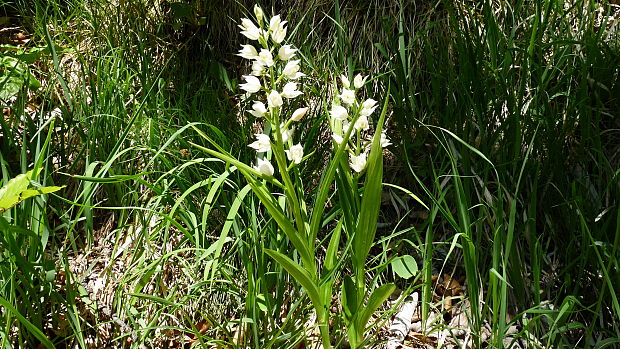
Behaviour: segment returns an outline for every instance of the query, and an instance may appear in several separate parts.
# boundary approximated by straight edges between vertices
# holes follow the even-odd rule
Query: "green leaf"
[[[7,301],[4,298],[0,297],[0,305],[13,314],[28,330],[31,333],[47,348],[55,348],[54,344],[42,333],[40,329],[35,326],[22,315]]]
[[[34,188],[31,185],[30,180],[33,176],[33,169],[24,174],[21,174],[12,179],[4,186],[0,190],[0,213],[5,211],[18,204],[24,200],[31,197],[43,194],[45,194],[57,191],[63,188],[55,186]],[[38,176],[38,172],[34,177]]]
[[[396,288],[394,284],[390,283],[382,286],[374,290],[368,300],[367,306],[363,310],[358,320],[358,328],[363,331],[367,325],[368,321],[377,308],[382,305],[387,298],[391,295]]]
[[[402,278],[408,279],[416,275],[418,271],[418,266],[416,261],[413,257],[409,255],[398,257],[391,262],[392,268],[395,273]]]
[[[278,251],[268,249],[264,249],[265,253],[271,257],[283,267],[306,291],[315,308],[320,309],[323,307],[320,296],[318,287],[310,275],[307,270],[291,259]]]
[[[355,284],[353,280],[350,276],[345,276],[344,281],[342,285],[342,304],[344,312],[346,322],[350,323],[357,312],[359,304],[357,297],[358,292]]]
[[[363,268],[367,256],[373,243],[376,231],[381,199],[383,172],[383,150],[381,146],[381,135],[383,123],[387,112],[388,98],[386,98],[380,118],[377,125],[367,165],[366,180],[364,186],[364,191],[355,235],[353,239],[353,264],[356,269]],[[387,94],[389,96],[389,88]]]

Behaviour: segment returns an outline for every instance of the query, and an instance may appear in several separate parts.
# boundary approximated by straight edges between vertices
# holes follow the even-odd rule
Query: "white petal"
[[[309,108],[307,107],[302,107],[304,108],[299,108],[296,110],[294,112],[291,117],[291,120],[294,121],[298,121],[302,119],[306,114]]]

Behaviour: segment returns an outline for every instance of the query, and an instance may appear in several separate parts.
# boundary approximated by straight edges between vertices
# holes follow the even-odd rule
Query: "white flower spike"
[[[358,89],[364,86],[366,81],[367,77],[363,77],[361,74],[357,74],[354,79],[354,85],[355,89]]]
[[[254,142],[248,145],[250,147],[254,149],[259,153],[266,152],[270,150],[271,148],[270,139],[268,135],[264,134],[255,134],[255,136],[257,140]]]
[[[306,114],[309,108],[307,107],[303,107],[305,108],[299,108],[293,112],[292,117],[291,115],[291,120],[296,122],[301,120]]]
[[[258,118],[262,117],[266,114],[267,110],[265,106],[262,102],[258,101],[256,101],[252,106],[253,109],[249,112],[253,115]]]
[[[252,21],[246,18],[241,18],[242,24],[238,26],[242,29],[241,34],[252,40],[257,40],[261,37],[262,33],[261,29],[257,27],[256,26]]]
[[[290,82],[284,85],[283,89],[282,96],[291,99],[303,94],[301,91],[297,90],[297,84],[293,82]]]
[[[271,163],[267,160],[259,159],[257,159],[257,165],[253,168],[257,171],[265,175],[269,176],[273,176],[274,172],[274,168]]]
[[[258,56],[257,50],[251,45],[242,45],[242,48],[237,55],[243,57],[241,58],[250,59],[256,59]]]
[[[340,98],[344,103],[348,105],[352,105],[355,101],[355,92],[354,90],[350,90],[346,88],[343,88],[342,93],[341,95],[340,93]]]
[[[278,107],[282,106],[283,102],[282,97],[276,90],[272,90],[268,96],[267,95],[268,105],[271,108]]]
[[[259,79],[257,77],[250,75],[245,75],[243,76],[246,81],[246,83],[240,85],[240,88],[250,93],[255,93],[259,91],[261,87],[261,83]]]
[[[347,109],[341,106],[333,106],[331,111],[330,112],[331,117],[336,120],[345,121],[348,117]]]
[[[365,168],[367,159],[367,153],[364,152],[359,155],[360,156],[350,155],[350,165],[353,170],[359,173],[360,172]]]
[[[302,144],[296,144],[291,147],[290,150],[285,150],[285,152],[289,161],[293,161],[295,164],[299,164],[301,161],[303,157],[304,152],[303,150],[303,146],[300,145]]]

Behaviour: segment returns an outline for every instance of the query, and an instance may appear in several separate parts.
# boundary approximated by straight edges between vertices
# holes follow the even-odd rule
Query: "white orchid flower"
[[[263,11],[258,5],[259,4],[255,4],[254,9],[253,7],[254,13],[255,15],[258,23],[261,23],[264,16],[264,12]]]
[[[258,101],[256,101],[252,106],[253,110],[250,111],[251,114],[258,118],[262,117],[266,114],[267,110],[265,106],[262,102]]]
[[[269,30],[273,32],[274,31],[278,29],[281,23],[281,20],[280,15],[274,15],[270,20],[269,26]]]
[[[265,175],[269,176],[273,176],[274,172],[274,168],[271,163],[267,160],[259,159],[257,159],[257,165],[253,168],[257,171]]]
[[[299,73],[299,68],[300,70],[299,64],[300,60],[292,60],[287,63],[283,70],[283,74],[287,76],[290,79],[295,79],[297,78],[299,74],[304,75],[303,73]]]
[[[281,16],[277,15],[273,17],[272,17],[270,21],[269,29],[271,32],[271,36],[273,40],[277,43],[281,43],[284,39],[286,36],[287,29],[284,25],[288,22],[286,21],[281,21],[280,17]]]
[[[274,62],[273,57],[270,51],[266,49],[261,49],[260,54],[259,52],[257,60],[263,64],[264,65],[270,67],[274,65]]]
[[[297,83],[291,82],[287,83],[283,88],[282,96],[283,96],[290,99],[290,98],[294,98],[304,93],[300,92],[302,91],[297,90]]]
[[[363,87],[366,81],[367,77],[363,77],[361,74],[357,74],[354,78],[354,87],[357,89]]]
[[[265,72],[264,65],[259,60],[255,60],[252,65],[252,70],[251,75],[258,76],[260,76],[264,74]]]
[[[241,34],[252,40],[258,40],[262,35],[262,30],[255,25],[252,21],[246,18],[241,18],[242,24],[238,26],[242,29]]]
[[[276,90],[272,90],[267,97],[268,103],[268,105],[270,108],[282,106],[283,102],[282,97]]]
[[[360,115],[365,116],[370,116],[374,111],[377,107],[376,105],[377,103],[378,102],[372,99],[368,99],[362,103],[362,110],[360,111]]]
[[[348,77],[345,75],[340,75],[340,79],[343,86],[343,88],[348,89],[350,88],[350,83]]]
[[[385,132],[382,132],[381,135],[380,141],[382,148],[385,148],[392,144],[390,141],[390,139],[386,136]]]
[[[282,27],[277,30],[271,33],[272,39],[278,44],[282,42],[286,36],[287,32],[287,28],[286,27]]]
[[[250,75],[244,75],[243,77],[246,81],[246,83],[240,85],[240,88],[250,93],[255,93],[259,91],[261,87],[261,83],[259,79],[257,77]]]
[[[255,136],[257,140],[254,142],[248,145],[250,147],[254,149],[259,153],[266,152],[270,150],[271,149],[271,145],[269,136],[265,134],[255,134]]]
[[[242,49],[239,51],[237,55],[243,57],[241,58],[250,59],[255,59],[259,56],[258,55],[257,51],[254,46],[250,45],[242,45]]]
[[[358,156],[356,156],[352,154],[350,156],[350,165],[353,170],[359,173],[360,172],[365,168],[367,160],[367,153],[363,152]]]
[[[348,114],[347,109],[342,106],[333,106],[331,111],[330,112],[331,117],[336,120],[344,121],[348,118]]]
[[[343,88],[341,95],[340,93],[340,98],[344,103],[348,105],[352,105],[355,101],[355,92],[356,91],[345,88]]]
[[[293,161],[295,164],[299,164],[301,161],[303,157],[304,152],[303,147],[298,142],[298,144],[291,146],[290,150],[285,150],[285,152],[289,161]]]
[[[306,114],[309,108],[307,107],[302,107],[304,108],[299,108],[293,112],[292,117],[291,115],[291,120],[296,122],[301,120]]]
[[[281,123],[280,126],[280,130],[282,138],[282,142],[284,143],[288,142],[288,140],[292,138],[294,133],[294,128],[288,129],[286,129],[285,124],[285,123]]]
[[[366,116],[362,115],[360,115],[356,121],[354,125],[354,128],[359,131],[362,130],[368,130],[369,128],[369,124],[368,119]]]
[[[295,56],[295,52],[299,51],[298,50],[291,47],[291,45],[284,45],[282,46],[281,46],[278,52],[278,54],[279,58],[286,61],[290,59]]]

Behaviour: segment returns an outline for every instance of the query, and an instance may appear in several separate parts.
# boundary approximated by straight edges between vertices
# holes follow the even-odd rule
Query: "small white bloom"
[[[354,90],[351,90],[344,88],[343,87],[342,94],[340,94],[340,99],[345,103],[348,105],[352,105],[355,101],[355,94]]]
[[[259,79],[257,77],[250,75],[244,75],[243,77],[246,81],[246,83],[240,85],[240,88],[250,93],[255,93],[259,91],[261,87],[261,83]]]
[[[287,63],[283,70],[283,74],[287,76],[290,79],[294,78],[299,71],[300,68],[299,65],[300,60],[292,60]]]
[[[344,75],[340,75],[340,79],[343,86],[343,88],[348,89],[350,88],[350,83],[348,77]]]
[[[362,103],[362,107],[365,108],[374,108],[377,103],[377,101],[371,98],[369,98]]]
[[[294,112],[291,117],[291,120],[294,121],[300,121],[306,114],[309,108],[307,107],[302,107],[304,108],[299,108],[296,110]]]
[[[333,119],[342,121],[346,120],[348,116],[347,109],[342,106],[333,106],[331,112],[330,110],[330,114]]]
[[[350,165],[353,170],[359,173],[360,172],[364,169],[366,164],[367,158],[367,153],[364,152],[357,156],[351,154],[350,157]]]
[[[270,108],[282,106],[283,102],[281,95],[276,90],[272,90],[268,96],[267,95],[268,104]]]
[[[259,60],[255,60],[252,65],[252,70],[251,75],[258,76],[260,76],[264,74],[265,73],[264,66]]]
[[[270,21],[269,29],[271,32],[271,36],[273,40],[277,43],[281,43],[284,39],[286,35],[287,29],[284,25],[288,22],[286,21],[281,21],[280,17],[281,16],[277,15],[273,17],[272,17]]]
[[[262,33],[261,29],[257,27],[256,26],[252,21],[246,18],[241,18],[242,24],[238,26],[242,29],[241,34],[252,40],[257,40],[261,37]]]
[[[252,106],[253,110],[250,111],[251,114],[258,118],[262,117],[266,114],[267,110],[265,106],[262,102],[258,101],[256,101]]]
[[[342,136],[339,135],[335,133],[332,134],[332,138],[339,146],[343,141],[343,140]]]
[[[363,87],[366,81],[367,77],[363,77],[361,74],[357,74],[354,79],[354,87],[357,89]]]
[[[359,131],[360,130],[368,130],[369,128],[369,123],[367,117],[363,115],[360,115],[354,125],[354,128]]]
[[[285,36],[286,38],[287,28],[282,26],[282,27],[275,31],[271,33],[272,38],[276,43],[280,43],[284,40]]]
[[[280,15],[275,15],[277,16],[274,16],[270,19],[269,30],[273,32],[274,31],[278,29],[281,23],[281,20]]]
[[[284,143],[288,142],[288,140],[292,138],[294,133],[294,128],[288,129],[285,128],[285,123],[281,123],[280,126],[280,130],[282,138],[282,142]]]
[[[257,159],[257,165],[253,168],[257,171],[265,175],[269,176],[273,176],[274,172],[274,168],[271,163],[267,160],[259,159]]]
[[[242,45],[242,49],[239,51],[237,55],[243,57],[241,58],[250,59],[255,59],[259,56],[258,55],[257,51],[254,46],[250,45]]]
[[[259,24],[262,20],[264,16],[263,10],[257,5],[259,4],[255,4],[254,9],[254,13]]]
[[[392,144],[390,141],[390,139],[386,136],[385,132],[382,132],[381,135],[380,141],[382,148],[385,148]]]
[[[248,145],[250,147],[254,149],[259,153],[266,152],[270,150],[271,149],[270,140],[269,136],[265,134],[255,134],[255,136],[257,140],[254,142]]]
[[[260,54],[259,52],[257,60],[260,62],[264,65],[269,67],[273,66],[274,62],[273,57],[270,51],[266,49],[261,49]]]
[[[302,92],[297,90],[297,84],[293,82],[290,82],[284,85],[282,95],[283,96],[287,98],[294,98],[302,94]]]
[[[378,102],[372,99],[368,99],[362,103],[362,110],[360,111],[360,115],[365,116],[370,116],[374,111],[377,108],[376,103]]]
[[[291,45],[284,45],[282,46],[281,46],[278,52],[278,55],[280,59],[285,60],[285,61],[291,59],[294,55],[295,57],[295,52],[298,51],[298,50],[291,47]]]
[[[295,164],[299,164],[301,161],[303,157],[304,152],[303,147],[301,144],[296,144],[291,147],[290,150],[285,150],[285,152],[289,161],[293,161]]]

